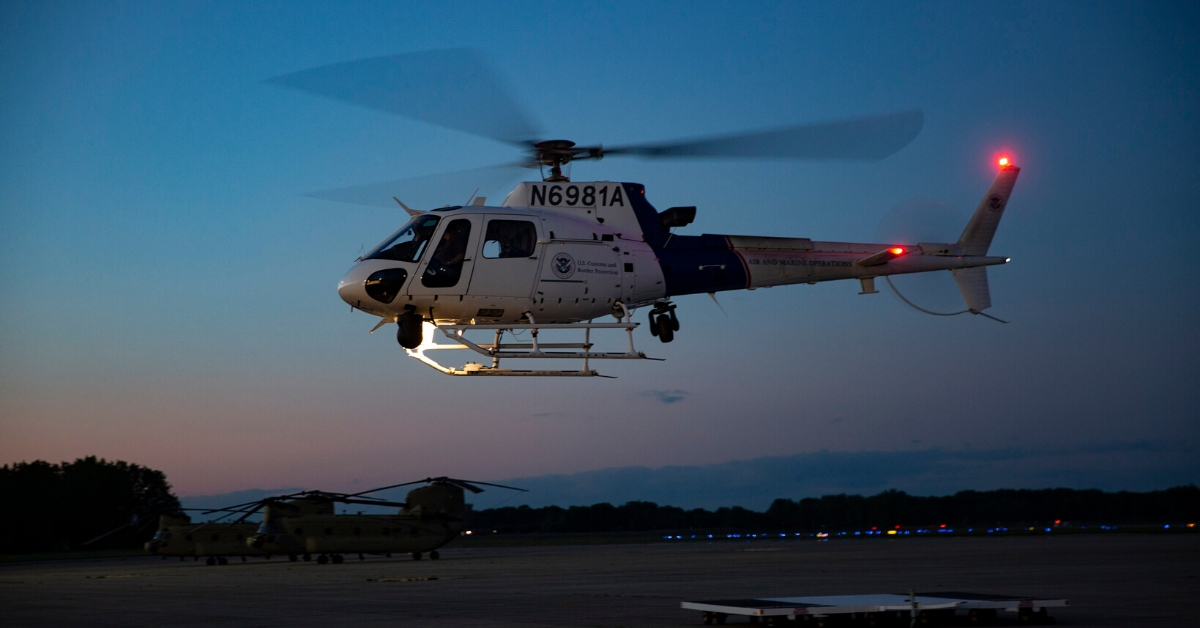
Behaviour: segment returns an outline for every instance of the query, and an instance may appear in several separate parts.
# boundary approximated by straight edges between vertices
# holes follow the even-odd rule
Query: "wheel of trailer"
[[[423,555],[419,552],[412,552],[411,555],[414,561],[418,561],[421,560],[422,556]]]
[[[228,564],[228,561],[226,557],[220,557],[217,559],[219,565],[224,566]]]
[[[705,625],[712,625],[712,613],[708,611],[702,611],[702,623]]]
[[[211,557],[208,557],[206,561],[206,565],[211,566],[215,566],[216,562],[215,558],[210,556]]]
[[[440,555],[438,551],[434,550],[429,553],[429,556],[430,560],[435,560],[439,559]]]
[[[307,562],[312,560],[311,555],[307,553],[304,553],[302,559],[303,557],[303,561]]]
[[[323,554],[322,554],[318,556],[317,560],[318,564],[322,564],[323,565],[328,563],[329,561],[329,557]]]
[[[294,554],[290,554],[288,557],[290,562],[297,562],[298,558],[298,556]]]
[[[714,613],[714,619],[718,625],[724,625],[726,622],[727,614],[723,613]]]

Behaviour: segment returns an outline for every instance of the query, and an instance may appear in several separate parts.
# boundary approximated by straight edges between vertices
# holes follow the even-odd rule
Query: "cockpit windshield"
[[[426,214],[416,217],[362,259],[380,259],[409,262],[415,262],[419,260],[435,230],[440,219],[439,217]]]

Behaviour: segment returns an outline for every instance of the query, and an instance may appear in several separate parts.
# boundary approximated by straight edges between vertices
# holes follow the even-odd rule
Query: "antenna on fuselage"
[[[415,210],[411,208],[406,205],[396,197],[392,197],[403,209],[406,213],[412,217],[416,217],[426,212],[419,210]]]

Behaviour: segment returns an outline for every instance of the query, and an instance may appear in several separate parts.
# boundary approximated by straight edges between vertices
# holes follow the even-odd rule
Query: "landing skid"
[[[635,349],[632,332],[640,323],[633,323],[627,309],[622,323],[596,323],[538,324],[532,321],[526,324],[436,324],[428,321],[424,322],[423,343],[414,349],[405,349],[408,355],[445,374],[457,376],[607,377],[590,368],[589,360],[606,359],[654,359]],[[580,370],[520,370],[499,367],[502,359],[577,359],[583,362]],[[592,352],[591,332],[595,329],[625,329],[629,349],[625,352]],[[491,366],[469,362],[461,368],[444,366],[425,354],[431,351],[466,349],[491,359]],[[542,343],[537,339],[540,330],[582,330],[584,335],[583,343]],[[516,332],[520,330],[530,330],[531,343],[503,343],[502,338],[504,331]],[[466,331],[494,331],[494,340],[490,343],[476,343],[466,337]],[[437,331],[453,342],[440,344],[435,342]]]

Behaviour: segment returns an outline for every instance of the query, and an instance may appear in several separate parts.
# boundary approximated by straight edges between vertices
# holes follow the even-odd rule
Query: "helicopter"
[[[246,539],[255,533],[257,526],[253,524],[223,524],[217,523],[198,525],[193,523],[188,515],[181,513],[160,514],[158,528],[153,538],[145,543],[144,547],[149,553],[164,557],[178,556],[181,561],[190,556],[195,560],[206,556],[206,565],[226,565],[230,557],[239,556],[244,563],[247,556],[262,556],[269,559],[270,555],[266,552],[246,545]]]
[[[440,557],[438,549],[457,537],[464,529],[467,509],[463,490],[479,493],[484,490],[480,485],[520,491],[524,489],[483,482],[441,477],[386,486],[351,494],[307,491],[271,497],[222,509],[243,514],[230,526],[241,526],[243,521],[261,510],[263,514],[262,521],[252,533],[245,536],[244,549],[269,555],[287,555],[291,561],[316,559],[318,564],[343,563],[345,554],[358,554],[361,561],[368,554],[409,553],[414,560],[421,560],[426,553],[434,561]],[[335,514],[335,503],[399,508],[397,514]],[[408,491],[404,502],[394,502],[367,496],[372,493],[415,484],[426,484]]]
[[[271,557],[265,552],[245,546],[245,539],[255,532],[257,526],[253,524],[209,522],[200,524],[193,523],[186,511],[202,511],[209,514],[221,511],[192,508],[173,508],[146,515],[113,529],[85,542],[82,546],[89,546],[126,529],[137,528],[140,533],[153,519],[158,518],[158,526],[152,538],[143,545],[146,552],[166,558],[176,556],[182,561],[189,557],[196,561],[205,556],[207,565],[226,565],[231,556],[240,556],[244,563],[249,555]]]
[[[465,204],[418,211],[391,196],[411,217],[407,223],[358,260],[338,283],[338,296],[352,308],[379,318],[371,333],[389,324],[397,324],[397,341],[409,356],[452,376],[599,376],[590,360],[651,359],[635,348],[633,311],[647,307],[649,333],[668,344],[680,329],[676,297],[788,285],[857,280],[861,294],[877,294],[875,279],[901,274],[951,271],[967,306],[963,313],[982,315],[992,306],[985,267],[1009,262],[988,252],[1020,170],[1007,156],[999,160],[999,172],[956,242],[874,243],[834,242],[798,237],[674,233],[696,220],[696,206],[673,206],[659,212],[647,199],[645,185],[628,182],[570,180],[571,163],[614,157],[880,160],[900,151],[918,135],[924,123],[923,112],[911,111],[731,135],[627,146],[579,145],[566,139],[545,139],[480,55],[465,49],[375,57],[314,68],[273,78],[268,83],[505,142],[525,152],[523,159],[495,169],[540,169],[542,180],[517,184],[498,205],[474,195]],[[404,180],[314,193],[316,198],[375,204]],[[501,368],[504,359],[581,359],[582,368],[570,370]],[[454,367],[437,362],[427,353],[452,349],[471,351],[485,360]],[[628,344],[625,351],[596,351],[592,332],[623,331]],[[538,332],[583,332],[572,342],[546,342]],[[611,314],[617,322],[594,322]]]

